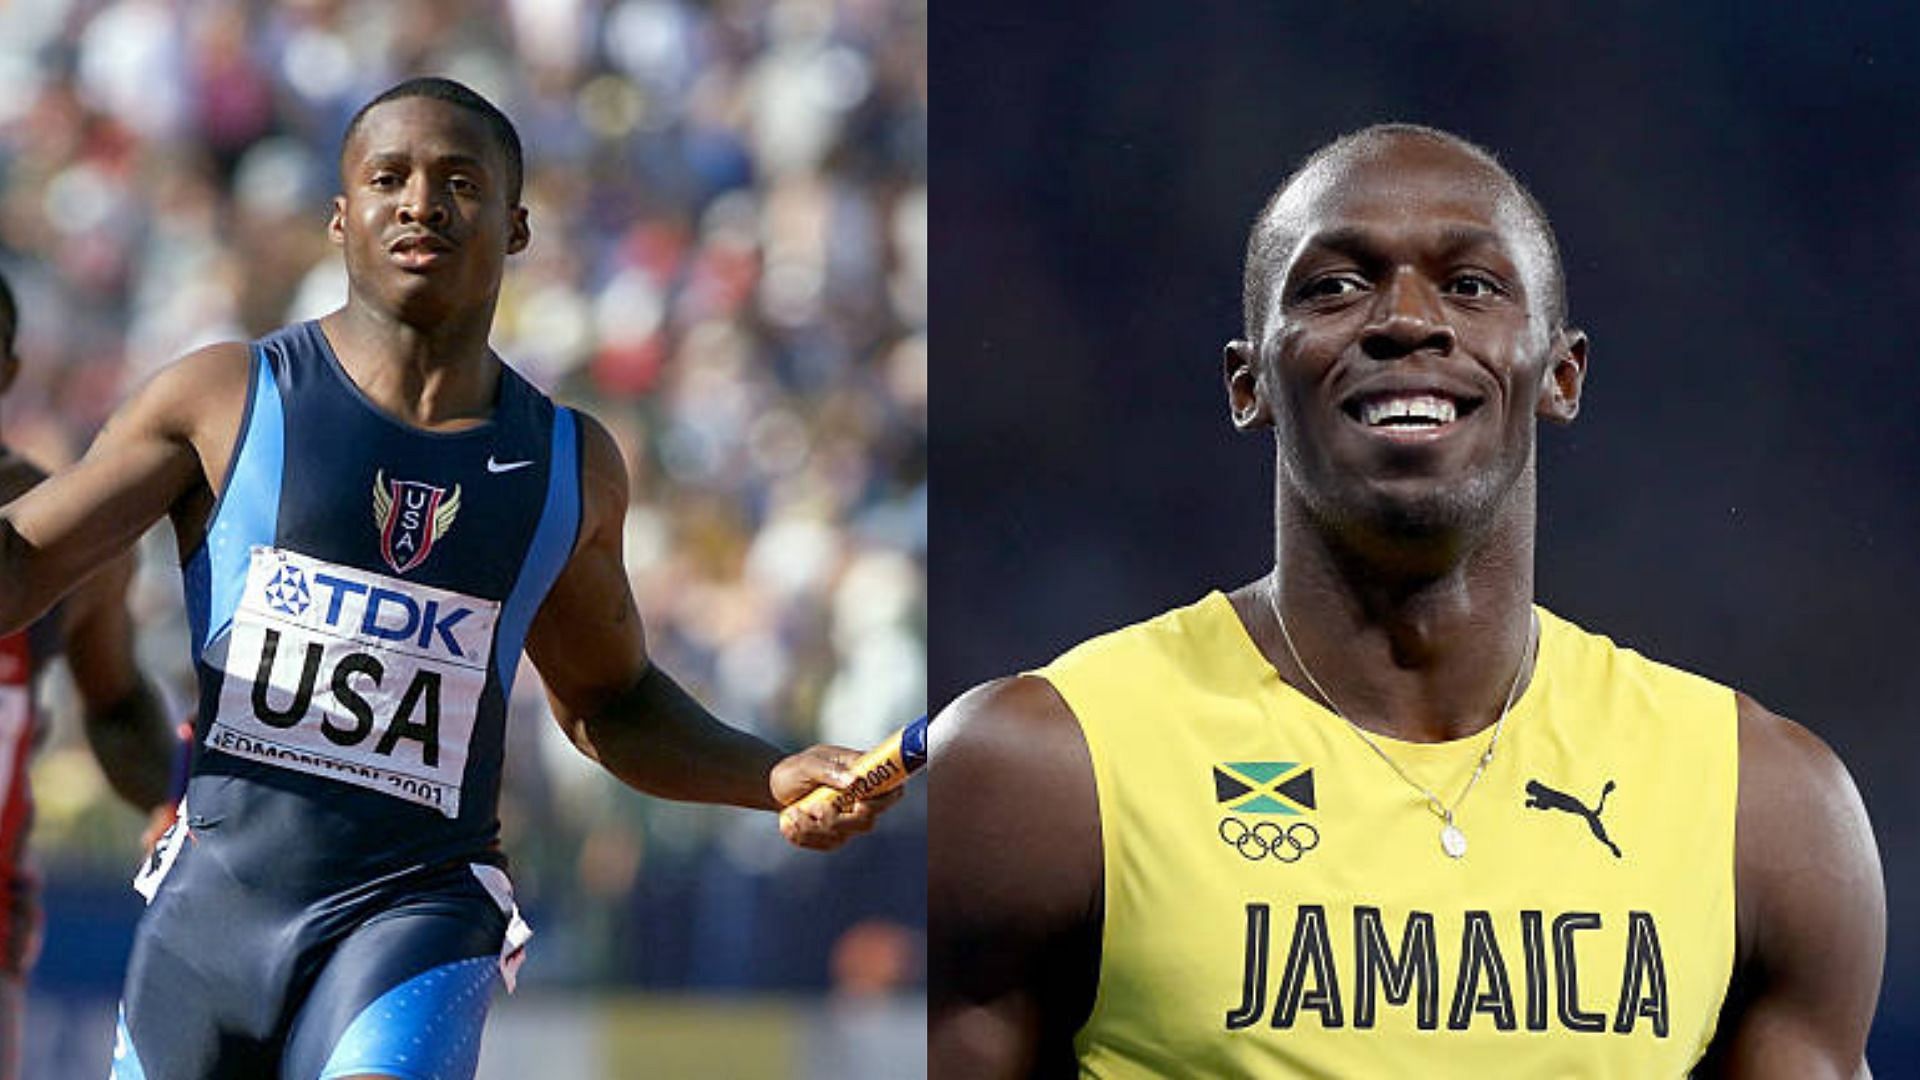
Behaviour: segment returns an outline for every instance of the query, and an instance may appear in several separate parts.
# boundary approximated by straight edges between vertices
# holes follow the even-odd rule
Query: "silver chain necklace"
[[[1441,821],[1440,844],[1445,854],[1454,859],[1463,858],[1467,850],[1467,839],[1455,820],[1456,813],[1492,761],[1505,722],[1516,699],[1519,686],[1538,646],[1539,626],[1537,614],[1530,612],[1529,644],[1524,651],[1488,744],[1463,788],[1450,805],[1442,801],[1433,791],[1410,776],[1378,743],[1368,732],[1346,715],[1306,665],[1292,639],[1280,607],[1276,578],[1269,579],[1268,598],[1289,654],[1307,681],[1331,710],[1407,784],[1423,796],[1427,806]]]

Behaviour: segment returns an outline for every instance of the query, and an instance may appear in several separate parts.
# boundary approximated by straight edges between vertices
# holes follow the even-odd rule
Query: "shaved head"
[[[1567,317],[1564,274],[1556,238],[1544,210],[1530,192],[1485,148],[1445,131],[1412,124],[1392,123],[1372,126],[1345,135],[1314,152],[1275,190],[1258,215],[1249,236],[1243,279],[1243,306],[1246,340],[1258,344],[1266,330],[1276,278],[1282,275],[1297,240],[1300,210],[1338,181],[1346,167],[1372,156],[1388,144],[1402,140],[1424,140],[1455,151],[1486,169],[1490,181],[1508,190],[1524,234],[1533,240],[1541,287],[1537,290],[1550,330],[1564,327]]]
[[[506,193],[509,206],[518,205],[521,199],[524,166],[522,145],[514,125],[497,107],[467,86],[454,80],[438,77],[417,77],[402,82],[388,89],[361,107],[350,120],[342,138],[340,158],[344,170],[347,147],[371,111],[389,102],[414,98],[422,98],[444,102],[472,113],[483,121],[502,154],[507,167]]]

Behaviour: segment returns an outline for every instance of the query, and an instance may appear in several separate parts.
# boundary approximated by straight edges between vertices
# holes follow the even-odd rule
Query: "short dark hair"
[[[524,175],[522,145],[516,129],[506,115],[484,97],[460,82],[442,77],[416,77],[402,82],[383,92],[360,108],[349,121],[341,142],[341,155],[343,162],[346,147],[369,112],[378,106],[396,100],[411,98],[427,98],[447,103],[474,113],[484,121],[507,160],[507,191],[509,206],[520,203]]]
[[[1564,327],[1568,312],[1564,270],[1556,236],[1543,207],[1528,189],[1486,148],[1444,130],[1408,123],[1382,123],[1345,134],[1310,154],[1273,192],[1261,209],[1249,234],[1243,277],[1243,315],[1247,339],[1257,345],[1262,337],[1268,315],[1276,261],[1282,256],[1280,231],[1274,221],[1274,213],[1283,197],[1296,183],[1326,161],[1366,145],[1392,138],[1424,138],[1459,150],[1495,171],[1519,196],[1536,235],[1546,252],[1548,277],[1544,311],[1555,328]]]
[[[4,320],[4,335],[0,335],[0,359],[13,354],[18,330],[19,318],[18,304],[10,285],[4,275],[0,275],[0,320]]]

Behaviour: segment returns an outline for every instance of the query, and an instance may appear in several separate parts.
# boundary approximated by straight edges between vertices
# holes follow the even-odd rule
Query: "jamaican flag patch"
[[[1217,801],[1230,811],[1248,814],[1304,815],[1316,810],[1313,772],[1309,764],[1295,762],[1233,762],[1214,765],[1213,776]]]

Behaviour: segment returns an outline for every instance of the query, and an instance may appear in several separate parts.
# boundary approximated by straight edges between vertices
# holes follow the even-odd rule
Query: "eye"
[[[376,189],[387,190],[400,185],[401,179],[398,174],[390,171],[381,171],[373,174],[368,178],[368,185]]]
[[[480,195],[481,187],[477,181],[469,177],[461,175],[455,175],[449,179],[448,184],[449,189],[457,194],[470,197]]]
[[[1466,272],[1455,276],[1447,282],[1445,291],[1449,294],[1469,299],[1483,299],[1506,295],[1506,290],[1498,281],[1486,274],[1474,272]]]
[[[1294,294],[1294,300],[1303,302],[1319,300],[1336,299],[1351,296],[1364,290],[1367,285],[1364,279],[1349,273],[1323,275],[1305,282]]]

